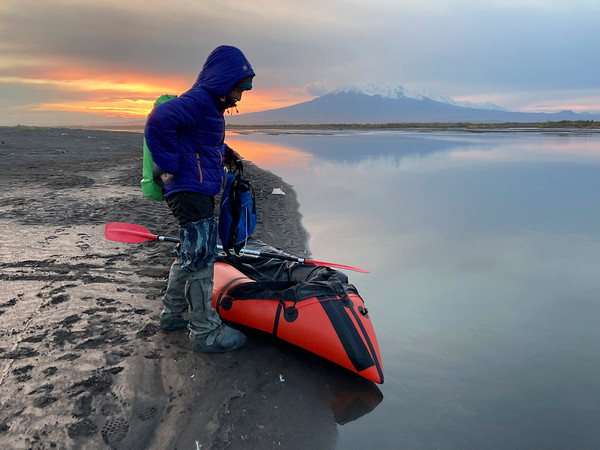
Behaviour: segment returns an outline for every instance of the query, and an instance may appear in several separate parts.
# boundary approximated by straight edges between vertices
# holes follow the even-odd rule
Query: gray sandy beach
[[[0,129],[0,256],[2,288],[0,294],[0,356],[1,374],[0,439],[6,448],[159,448],[333,448],[336,437],[336,423],[346,422],[344,403],[356,402],[356,383],[348,394],[334,367],[292,347],[252,333],[246,346],[235,352],[216,355],[195,354],[190,348],[185,330],[166,333],[159,328],[161,301],[173,255],[173,245],[154,241],[138,244],[112,242],[104,239],[104,224],[115,221],[139,224],[157,234],[178,237],[178,229],[165,203],[151,200],[141,194],[141,137],[140,133],[15,127]],[[294,190],[279,177],[246,161],[244,173],[254,186],[259,212],[255,237],[296,256],[307,256],[307,235],[302,226]],[[367,396],[366,403],[380,401],[380,393],[361,383]],[[287,195],[272,195],[273,188],[283,188]]]

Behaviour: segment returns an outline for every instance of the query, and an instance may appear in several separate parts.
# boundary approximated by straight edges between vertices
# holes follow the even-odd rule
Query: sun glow
[[[313,99],[314,97],[301,90],[288,89],[284,88],[271,88],[267,89],[257,88],[249,92],[244,93],[243,99],[238,106],[239,113],[247,113],[267,110],[281,108],[299,103]]]
[[[108,117],[145,118],[151,109],[156,98],[163,93],[181,92],[182,88],[180,80],[172,79],[149,79],[145,80],[140,77],[118,76],[119,82],[109,78],[76,78],[72,79],[9,77],[0,77],[0,84],[6,84],[21,88],[25,87],[30,90],[53,91],[53,95],[37,102],[20,106],[17,110],[42,111],[51,111],[78,112]]]
[[[108,100],[101,103],[91,104],[85,101],[58,103],[41,103],[30,108],[33,111],[62,111],[98,114],[108,117],[128,117],[132,118],[139,117],[145,117],[152,108],[155,100],[116,99],[116,100]]]
[[[103,78],[92,77],[86,74],[63,71],[59,74],[35,78],[5,76],[0,78],[0,84],[30,89],[50,90],[54,92],[53,98],[40,99],[37,103],[22,105],[17,109],[39,112],[44,111],[53,111],[78,112],[108,117],[145,118],[152,108],[157,97],[166,93],[179,95],[189,89],[191,82],[180,78],[144,78],[134,74],[112,74]],[[299,91],[268,89],[256,89],[245,94],[235,113],[246,113],[278,108],[287,106],[307,100],[311,98]]]
[[[85,92],[101,91],[120,92],[148,92],[152,90],[156,90],[157,86],[150,83],[125,81],[121,82],[117,82],[109,80],[95,79],[59,80],[51,79],[41,79],[17,77],[0,77],[0,83],[4,83],[26,85],[37,85],[47,87],[52,87],[61,91],[66,92],[80,91]]]

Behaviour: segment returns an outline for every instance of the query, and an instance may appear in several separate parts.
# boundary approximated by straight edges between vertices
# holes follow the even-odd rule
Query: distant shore
[[[555,121],[526,123],[520,122],[486,123],[469,122],[409,123],[387,123],[383,124],[375,123],[335,124],[287,124],[227,125],[227,131],[244,132],[251,132],[255,131],[264,132],[272,131],[284,133],[290,133],[306,131],[323,132],[329,131],[364,130],[375,130],[436,131],[494,132],[590,132],[594,133],[600,131],[600,121],[583,121]],[[143,132],[144,124],[131,124],[127,125],[112,124],[108,125],[74,125],[66,127],[60,126],[36,126],[20,125],[8,127],[0,125],[0,128],[17,128],[33,130],[51,128],[62,128],[96,130]]]
[[[558,121],[554,122],[522,123],[515,122],[497,123],[475,123],[469,122],[441,123],[397,123],[375,124],[368,123],[364,124],[321,124],[257,125],[227,125],[228,130],[313,130],[414,130],[437,131],[455,130],[476,131],[555,131],[559,130],[574,131],[591,131],[600,130],[600,121]]]

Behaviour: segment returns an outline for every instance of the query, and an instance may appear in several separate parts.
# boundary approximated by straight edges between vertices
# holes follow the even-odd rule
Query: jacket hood
[[[238,82],[247,77],[255,75],[250,63],[241,50],[235,47],[223,45],[216,48],[208,57],[193,87],[193,88],[202,87],[212,93],[216,98],[221,99],[225,97]]]

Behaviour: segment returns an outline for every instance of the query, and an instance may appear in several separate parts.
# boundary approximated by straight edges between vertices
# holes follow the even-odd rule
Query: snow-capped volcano
[[[553,114],[545,113],[529,113],[508,111],[492,104],[477,104],[457,101],[437,93],[412,91],[401,87],[384,87],[371,85],[362,87],[355,86],[338,89],[309,101],[286,107],[266,111],[243,114],[225,117],[228,124],[250,125],[261,124],[376,124],[407,123],[446,123],[469,122],[481,123],[506,122],[538,122],[568,120],[598,120],[599,115],[583,115],[568,111]]]
[[[457,101],[438,92],[423,90],[413,90],[405,88],[401,86],[391,86],[370,84],[365,86],[348,86],[337,89],[331,92],[331,94],[347,93],[362,94],[370,96],[379,96],[392,99],[409,98],[419,100],[427,99],[456,106],[480,109],[496,110],[501,111],[505,109],[491,102],[477,103],[466,101]]]

